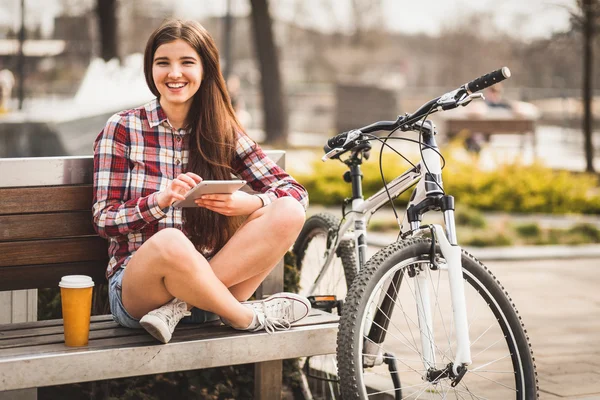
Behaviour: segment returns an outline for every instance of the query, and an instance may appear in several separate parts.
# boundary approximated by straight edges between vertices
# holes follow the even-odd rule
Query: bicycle
[[[344,204],[351,208],[342,212],[342,220],[324,213],[309,218],[294,247],[301,276],[312,269],[316,276],[303,292],[313,298],[338,293],[345,297],[338,336],[337,361],[343,399],[363,399],[392,394],[394,398],[464,398],[533,399],[538,397],[538,382],[532,350],[524,326],[512,301],[500,283],[485,266],[458,245],[454,217],[454,198],[445,193],[442,178],[443,160],[435,141],[436,127],[427,117],[433,113],[468,105],[472,100],[484,98],[478,91],[510,77],[510,70],[505,67],[474,80],[426,103],[413,113],[400,116],[394,121],[382,121],[338,135],[328,140],[323,160],[338,159],[350,168],[343,178],[352,183],[352,198]],[[383,178],[383,188],[367,199],[363,199],[361,165],[369,155],[372,140],[382,142],[380,154],[391,139],[415,141],[404,137],[391,137],[395,131],[419,133],[420,162],[388,183]],[[400,229],[399,240],[378,251],[370,260],[366,261],[366,225],[370,215],[415,185],[403,219],[398,219]],[[445,229],[438,225],[421,225],[422,216],[429,211],[443,212]],[[377,131],[389,131],[389,135],[383,139],[372,134]],[[313,241],[321,236],[324,248],[313,247]],[[337,382],[329,374],[329,382]],[[339,157],[348,153],[346,160]]]

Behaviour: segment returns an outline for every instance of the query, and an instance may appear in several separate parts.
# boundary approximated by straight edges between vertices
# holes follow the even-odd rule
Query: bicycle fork
[[[444,375],[456,377],[460,375],[465,366],[471,364],[470,344],[461,259],[461,247],[451,244],[441,226],[433,225],[438,244],[443,257],[446,261],[446,265],[448,276],[456,338],[455,360],[452,364],[452,371],[436,370],[435,345],[430,284],[427,279],[426,271],[412,271],[398,270],[390,280],[387,288],[382,293],[369,331],[368,338],[364,343],[365,349],[364,353],[374,355],[383,351],[380,345],[384,340],[392,316],[392,312],[397,299],[397,292],[404,278],[415,277],[415,295],[420,335],[422,362],[428,374],[428,379],[432,381],[438,379]],[[365,366],[371,366],[382,363],[383,357],[364,356]]]

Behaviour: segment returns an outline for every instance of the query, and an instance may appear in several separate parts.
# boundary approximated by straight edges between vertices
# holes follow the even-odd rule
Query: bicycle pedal
[[[317,295],[315,296],[311,296],[307,297],[307,298],[311,304],[312,308],[318,309],[324,311],[331,313],[335,307],[338,311],[342,301],[337,299],[336,295]]]

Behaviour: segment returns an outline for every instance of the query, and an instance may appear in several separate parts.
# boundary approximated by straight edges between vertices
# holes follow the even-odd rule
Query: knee
[[[305,211],[302,205],[296,200],[290,197],[284,197],[276,200],[269,206],[274,222],[275,220],[276,229],[282,231],[279,233],[290,235],[295,239],[301,230],[305,221]]]
[[[167,228],[155,233],[149,241],[154,248],[154,252],[164,265],[175,266],[180,265],[190,265],[187,261],[191,257],[196,256],[196,251],[194,246],[188,238],[180,230],[173,228]]]

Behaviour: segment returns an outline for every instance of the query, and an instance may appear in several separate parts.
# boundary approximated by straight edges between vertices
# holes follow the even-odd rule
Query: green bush
[[[574,226],[568,230],[569,233],[575,235],[579,235],[587,239],[588,244],[590,242],[596,243],[600,242],[600,230],[593,225],[588,223],[581,223]]]
[[[486,227],[486,223],[485,219],[480,211],[467,207],[462,207],[464,208],[457,209],[455,215],[455,221],[457,225],[466,226],[474,228],[482,229]]]
[[[469,239],[463,240],[462,244],[466,246],[481,247],[507,246],[513,245],[513,243],[511,238],[505,234],[501,233],[494,233],[490,234],[489,233],[475,236]]]
[[[457,160],[446,156],[448,167],[443,170],[445,191],[455,197],[457,205],[470,207],[481,210],[526,213],[600,213],[600,194],[597,177],[592,174],[583,174],[553,170],[540,164],[524,165],[518,162],[502,165],[492,171],[485,171],[473,167],[473,162]],[[351,185],[343,181],[342,176],[347,169],[345,165],[331,161],[324,163],[318,160],[313,163],[313,174],[294,174],[298,181],[307,188],[311,204],[330,205],[340,205],[343,199],[351,196]],[[381,177],[377,160],[373,159],[363,164],[363,185],[365,198],[369,196],[382,187]],[[406,170],[405,163],[398,163],[398,156],[384,153],[383,168],[386,179],[390,180]],[[397,204],[405,205],[408,201],[411,190],[399,197]]]
[[[519,236],[526,238],[531,238],[538,237],[541,235],[542,231],[540,227],[537,223],[530,223],[526,224],[516,225],[515,230]]]

